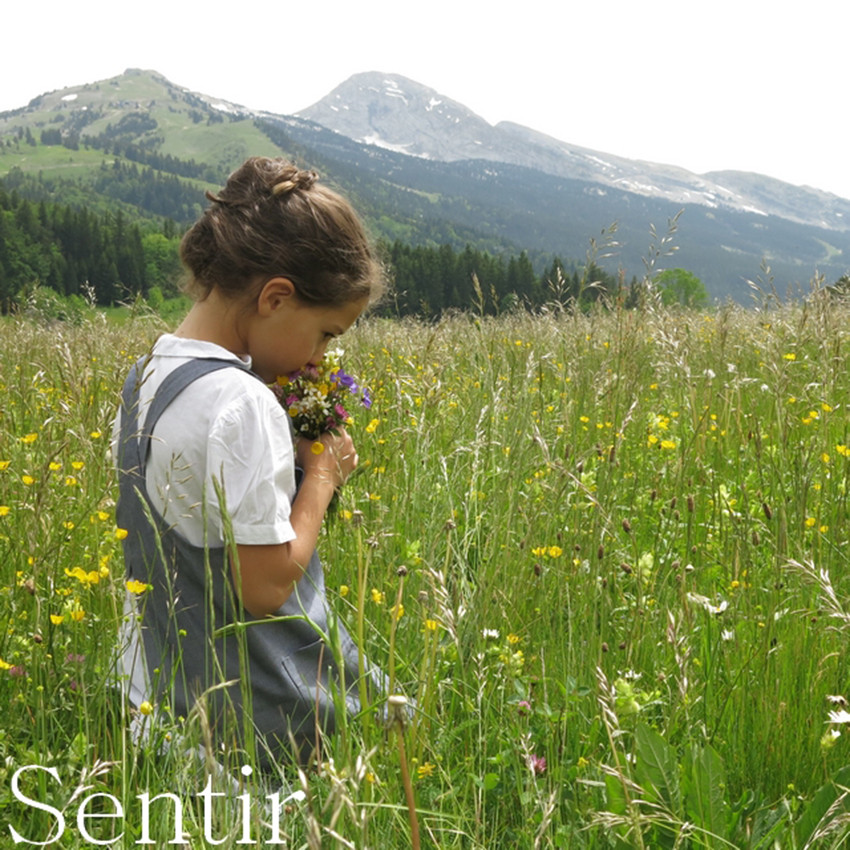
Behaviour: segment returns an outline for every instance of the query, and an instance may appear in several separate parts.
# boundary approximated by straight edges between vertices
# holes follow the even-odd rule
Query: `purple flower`
[[[15,665],[8,668],[8,676],[15,678],[22,678],[26,676],[26,671],[21,665]]]
[[[527,700],[521,700],[517,705],[517,710],[520,715],[524,716],[531,712],[532,708],[530,704]]]
[[[339,369],[330,376],[332,381],[341,385],[353,393],[356,393],[359,389],[353,376],[346,374],[343,369]]]
[[[544,773],[547,766],[545,757],[531,754],[528,759],[528,766],[532,773],[536,775]]]
[[[67,663],[83,663],[85,660],[85,655],[74,653],[68,653],[65,659]]]
[[[372,405],[372,400],[370,392],[368,388],[363,388],[362,395],[362,404],[366,409],[370,409]]]

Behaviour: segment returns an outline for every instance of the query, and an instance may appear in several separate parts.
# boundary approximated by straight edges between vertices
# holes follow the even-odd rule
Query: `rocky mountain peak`
[[[371,72],[353,75],[321,100],[297,114],[357,142],[436,161],[482,160],[525,167],[550,175],[594,183],[597,191],[615,189],[680,205],[697,204],[714,210],[719,207],[761,216],[776,215],[792,222],[841,231],[850,230],[850,200],[804,187],[798,187],[758,174],[730,172],[699,175],[680,167],[630,159],[577,146],[511,122],[501,122],[494,127],[465,106],[421,84],[395,74]]]
[[[428,159],[447,161],[474,158],[496,158],[493,154],[495,130],[490,124],[466,107],[428,87],[400,75],[375,72],[367,72],[352,76],[315,104],[297,113],[297,117],[308,119],[336,131],[358,142]]]

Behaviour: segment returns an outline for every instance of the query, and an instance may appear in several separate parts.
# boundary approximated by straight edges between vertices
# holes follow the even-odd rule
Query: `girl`
[[[321,437],[322,452],[292,441],[288,417],[267,385],[279,377],[320,361],[330,340],[343,334],[383,289],[382,272],[356,215],[345,199],[318,184],[316,173],[301,171],[279,159],[251,158],[230,177],[225,187],[182,240],[181,257],[191,276],[188,289],[196,302],[174,333],[161,336],[127,378],[114,437],[120,484],[118,524],[129,531],[124,543],[128,578],[149,586],[145,593],[128,597],[128,628],[122,657],[131,703],[154,702],[183,718],[200,698],[218,742],[244,743],[251,723],[273,758],[293,741],[300,747],[317,743],[317,727],[332,731],[338,710],[357,710],[358,653],[349,635],[340,627],[341,670],[317,632],[329,633],[322,567],[314,551],[323,519],[334,494],[358,464],[354,445],[346,431]],[[237,621],[250,623],[246,628],[216,631]]]

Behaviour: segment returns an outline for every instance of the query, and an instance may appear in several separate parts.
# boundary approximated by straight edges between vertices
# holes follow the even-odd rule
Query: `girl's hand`
[[[336,434],[323,434],[317,441],[301,438],[297,441],[296,450],[297,461],[304,471],[305,476],[316,475],[320,480],[331,482],[335,490],[343,485],[358,464],[358,456],[351,438],[345,428],[340,428]],[[319,445],[323,446],[321,450],[317,450]]]

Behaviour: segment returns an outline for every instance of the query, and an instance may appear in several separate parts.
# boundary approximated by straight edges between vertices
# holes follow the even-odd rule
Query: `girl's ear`
[[[259,293],[257,303],[257,310],[260,315],[269,315],[283,305],[291,302],[297,295],[294,285],[287,277],[277,276],[266,281]]]

